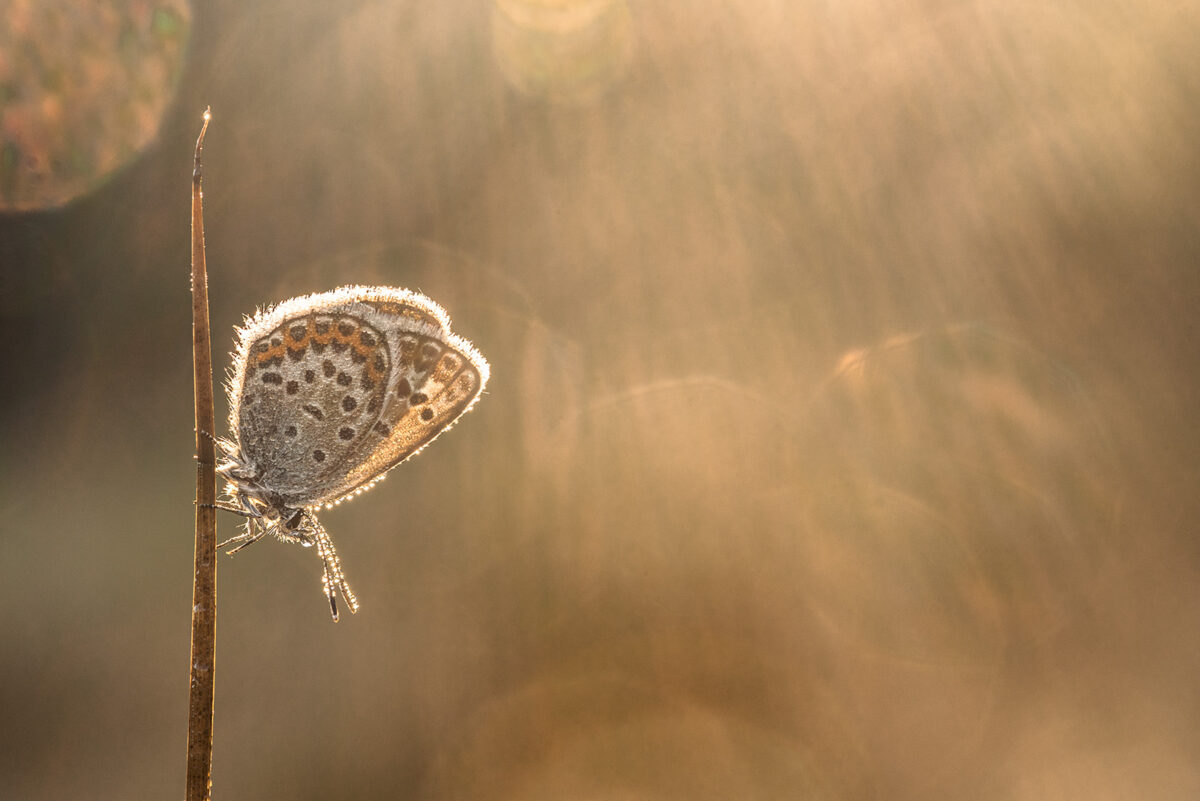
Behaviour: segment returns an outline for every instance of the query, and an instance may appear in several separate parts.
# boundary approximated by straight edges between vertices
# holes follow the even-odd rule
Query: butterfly
[[[346,286],[327,292],[294,298],[261,310],[237,329],[237,343],[227,383],[230,438],[217,441],[226,458],[216,470],[226,481],[227,501],[218,506],[248,518],[244,532],[223,543],[232,554],[270,534],[286,542],[316,547],[323,564],[322,585],[335,622],[338,618],[337,593],[354,613],[360,605],[347,582],[329,534],[319,521],[316,512],[358,495],[382,479],[389,470],[419,452],[476,404],[489,378],[489,363],[469,341],[451,333],[449,315],[432,299],[411,290],[374,286]]]

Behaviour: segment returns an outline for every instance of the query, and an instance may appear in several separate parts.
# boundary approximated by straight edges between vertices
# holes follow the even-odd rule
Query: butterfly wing
[[[380,418],[374,423],[372,434],[357,447],[362,448],[357,466],[347,475],[347,483],[354,487],[367,483],[418,452],[449,427],[477,401],[488,377],[488,364],[472,346],[446,329],[431,330],[427,326],[414,330],[397,329],[392,340],[395,344],[393,369]]]
[[[296,298],[255,316],[241,330],[230,383],[231,425],[243,459],[258,469],[258,485],[278,494],[289,507],[307,506],[334,501],[373,481],[432,441],[476,401],[488,378],[488,363],[468,342],[451,333],[447,313],[420,293],[385,287],[346,287],[326,293]]]
[[[359,443],[366,438],[381,409],[391,364],[385,334],[354,315],[337,309],[316,309],[282,319],[273,329],[257,337],[249,346],[240,393],[236,400],[241,455],[260,469],[259,484],[281,496],[291,506],[305,506],[318,501],[326,486],[339,483]]]

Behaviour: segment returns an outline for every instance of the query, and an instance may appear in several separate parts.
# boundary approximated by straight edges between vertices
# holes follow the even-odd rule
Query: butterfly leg
[[[235,546],[226,553],[231,555],[260,540],[268,533],[269,527],[264,524],[262,512],[252,505],[245,496],[240,494],[236,497],[242,506],[236,506],[223,502],[218,502],[214,507],[234,513],[247,518],[245,531],[219,544],[217,548],[224,548],[232,544]]]
[[[261,521],[254,518],[247,519],[246,531],[219,544],[217,548],[223,548],[234,543],[232,548],[226,552],[229,556],[235,554],[246,547],[260,540],[268,533],[268,529]]]
[[[227,511],[246,518],[256,518],[262,515],[256,511],[249,511],[245,508],[222,501],[218,501],[210,504],[208,503],[199,504],[203,507]]]
[[[220,442],[209,432],[198,429],[194,429],[194,433],[198,433],[202,437],[212,441],[215,445]],[[212,463],[201,461],[199,455],[197,454],[192,457],[197,463],[205,467],[213,466]]]

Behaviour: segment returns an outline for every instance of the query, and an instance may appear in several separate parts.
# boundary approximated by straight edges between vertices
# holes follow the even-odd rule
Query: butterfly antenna
[[[307,516],[313,528],[315,542],[323,564],[323,572],[322,581],[323,589],[329,601],[333,620],[337,621],[339,617],[336,594],[340,593],[352,613],[357,613],[359,606],[357,599],[347,582],[336,551],[327,532],[310,512]]]

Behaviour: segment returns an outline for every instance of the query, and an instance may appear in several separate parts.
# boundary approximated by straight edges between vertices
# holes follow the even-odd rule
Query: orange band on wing
[[[290,353],[294,358],[315,343],[322,346],[337,344],[349,346],[364,362],[367,373],[371,380],[378,381],[385,377],[387,366],[385,360],[373,358],[382,345],[381,336],[364,330],[345,319],[335,322],[331,321],[318,324],[315,318],[310,317],[302,323],[297,320],[282,326],[282,338],[274,336],[269,340],[259,345],[252,357],[253,363],[260,368],[281,364],[284,356]]]

